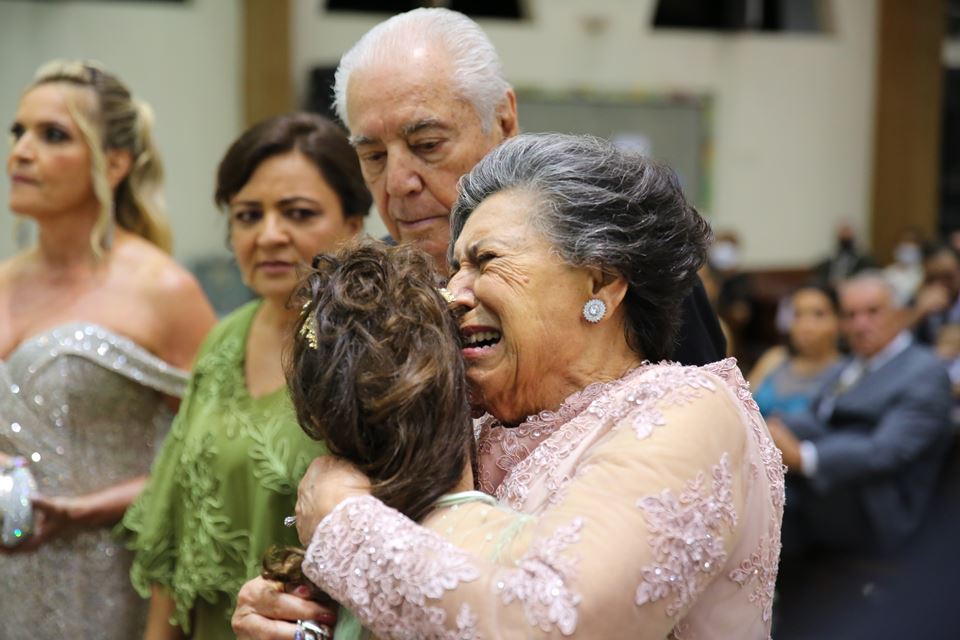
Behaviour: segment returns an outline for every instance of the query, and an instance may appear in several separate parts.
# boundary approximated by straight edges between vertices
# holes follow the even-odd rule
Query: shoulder
[[[198,281],[188,270],[154,245],[136,236],[128,235],[114,250],[115,267],[125,274],[134,276],[144,295],[148,300],[165,306],[167,302],[175,301],[180,305],[199,299],[206,300]]]
[[[245,342],[248,331],[254,315],[261,304],[261,300],[257,299],[245,304],[231,312],[221,320],[212,328],[204,341],[199,356],[212,352],[219,351],[230,344],[237,343],[242,346]]]
[[[587,410],[604,420],[614,429],[631,429],[640,441],[650,437],[662,427],[691,434],[704,431],[723,433],[725,438],[740,441],[744,435],[744,408],[755,410],[756,406],[734,360],[734,358],[698,367],[666,363],[646,366],[626,376],[608,393],[597,399]]]
[[[748,375],[748,380],[752,386],[757,387],[780,366],[787,361],[789,353],[783,345],[770,348],[761,356]]]

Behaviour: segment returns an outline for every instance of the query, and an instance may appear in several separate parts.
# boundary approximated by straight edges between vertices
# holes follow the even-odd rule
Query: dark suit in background
[[[944,366],[931,351],[914,343],[875,370],[867,370],[854,384],[837,393],[842,368],[827,383],[808,413],[783,419],[796,437],[815,444],[817,457],[816,472],[810,477],[789,476],[784,527],[784,554],[812,545],[888,552],[903,543],[919,525],[927,509],[950,438],[951,387]]]

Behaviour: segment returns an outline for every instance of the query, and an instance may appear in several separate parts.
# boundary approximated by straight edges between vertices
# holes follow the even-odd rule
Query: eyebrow
[[[54,127],[70,130],[70,123],[65,121],[49,120],[40,120],[29,125],[21,120],[16,119],[11,123],[11,127],[18,125],[24,127],[31,126]]]
[[[434,129],[449,130],[449,126],[437,118],[424,118],[405,125],[400,128],[399,132],[402,137],[407,137],[427,129]],[[380,141],[375,138],[363,135],[350,136],[350,143],[355,147],[374,144]]]
[[[320,207],[321,206],[319,202],[307,196],[296,195],[280,199],[277,203],[281,206],[287,206],[300,201],[309,203],[316,207]],[[229,203],[230,207],[237,206],[259,206],[263,203],[259,200],[236,200]]]

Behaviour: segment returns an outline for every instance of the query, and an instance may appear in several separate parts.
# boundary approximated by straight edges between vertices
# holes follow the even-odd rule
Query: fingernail
[[[299,597],[304,598],[308,598],[311,592],[309,588],[303,585],[299,585],[293,590],[293,594]]]

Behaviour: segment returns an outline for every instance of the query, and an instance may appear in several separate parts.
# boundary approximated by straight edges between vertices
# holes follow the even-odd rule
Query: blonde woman
[[[36,222],[39,237],[35,245],[0,264],[0,456],[25,459],[39,482],[33,534],[0,556],[0,583],[8,586],[0,605],[3,638],[132,638],[142,626],[144,611],[128,581],[129,556],[109,533],[138,492],[186,384],[188,367],[216,316],[195,280],[169,257],[170,235],[163,211],[161,163],[150,133],[152,114],[118,79],[93,63],[57,60],[42,67],[22,97],[11,127],[7,170],[11,181],[9,209]]]

